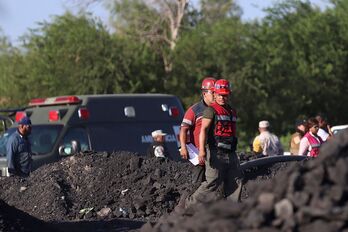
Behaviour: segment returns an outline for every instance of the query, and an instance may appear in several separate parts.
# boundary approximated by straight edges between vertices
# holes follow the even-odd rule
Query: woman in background
[[[312,157],[316,157],[319,155],[319,151],[321,144],[322,146],[323,141],[320,136],[317,135],[319,128],[319,123],[317,119],[315,118],[310,118],[307,120],[305,134],[303,138],[301,139],[300,144],[299,151],[299,155],[302,155]]]

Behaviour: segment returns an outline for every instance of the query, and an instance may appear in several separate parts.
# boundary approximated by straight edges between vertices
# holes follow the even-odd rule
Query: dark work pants
[[[204,181],[206,180],[205,175],[205,166],[197,165],[193,167],[192,176],[192,183],[195,184],[200,184]]]
[[[186,200],[186,207],[198,203],[202,203],[214,201],[224,198],[226,198],[236,202],[240,201],[242,187],[240,167],[238,158],[234,151],[229,153],[228,161],[219,159],[216,151],[212,151],[210,152],[207,148],[206,170],[205,175],[206,177],[206,181],[202,182],[198,189]]]

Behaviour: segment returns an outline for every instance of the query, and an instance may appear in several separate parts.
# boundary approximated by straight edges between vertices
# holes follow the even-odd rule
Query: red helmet
[[[216,81],[216,79],[211,77],[209,77],[205,78],[202,82],[201,89],[202,91],[207,90],[212,90],[214,89],[214,85]]]
[[[228,80],[222,79],[220,79],[215,82],[214,89],[215,93],[222,95],[226,95],[230,94],[231,90],[230,89],[230,84]]]

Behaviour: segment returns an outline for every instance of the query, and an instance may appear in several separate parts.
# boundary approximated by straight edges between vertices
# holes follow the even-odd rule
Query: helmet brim
[[[221,89],[219,90],[215,90],[215,93],[221,95],[229,95],[230,93],[230,91],[229,90]]]

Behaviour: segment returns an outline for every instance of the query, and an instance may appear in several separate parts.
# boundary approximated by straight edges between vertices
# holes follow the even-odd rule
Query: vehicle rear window
[[[32,148],[32,152],[39,155],[41,154],[45,154],[51,152],[60,132],[62,128],[62,125],[36,125],[38,126],[33,125],[32,127],[32,131],[29,137],[29,139],[31,143]]]
[[[11,128],[6,131],[7,132],[1,133],[0,138],[0,157],[6,156],[6,145],[9,138],[16,130],[16,128]]]
[[[59,125],[43,125],[37,126],[33,125],[32,128],[31,134],[29,136],[29,140],[31,144],[32,152],[39,155],[41,154],[45,154],[51,152],[59,134],[63,126]],[[6,156],[6,145],[9,138],[17,129],[18,128],[11,128],[8,130],[0,136],[0,156]]]

